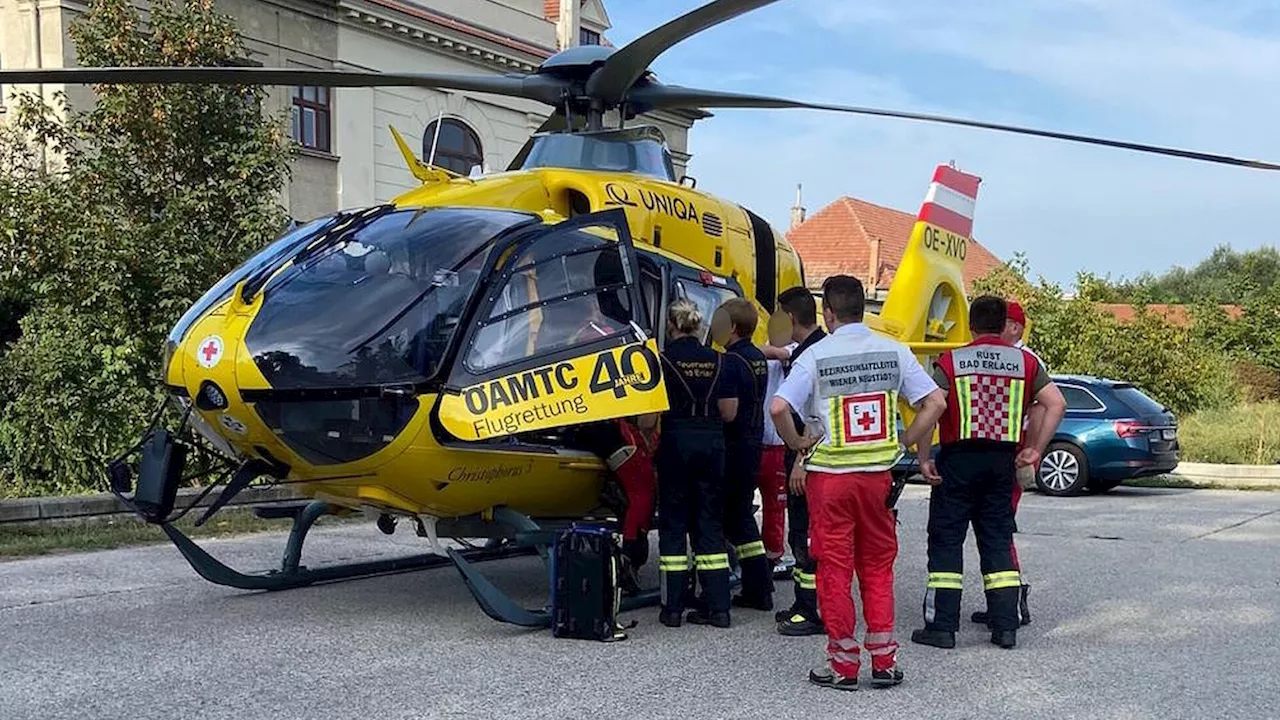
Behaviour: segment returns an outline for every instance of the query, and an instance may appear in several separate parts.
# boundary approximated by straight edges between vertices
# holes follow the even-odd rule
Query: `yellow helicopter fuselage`
[[[197,318],[171,348],[165,381],[174,394],[192,401],[209,382],[225,390],[225,407],[204,410],[195,402],[191,410],[198,429],[226,452],[244,459],[256,457],[289,467],[286,480],[304,494],[341,506],[410,515],[459,518],[505,506],[535,518],[574,518],[597,512],[607,470],[597,455],[561,444],[504,433],[495,422],[482,425],[476,418],[496,410],[487,401],[470,404],[475,417],[462,418],[472,397],[488,398],[489,386],[517,405],[514,392],[587,393],[588,420],[658,412],[668,407],[658,368],[635,370],[633,359],[645,353],[622,347],[511,374],[468,389],[456,387],[416,394],[411,417],[373,453],[347,462],[318,464],[265,422],[253,398],[272,389],[244,338],[261,310],[269,290],[244,301],[238,290]],[[723,299],[739,293],[754,303],[761,317],[754,340],[766,343],[769,306],[780,291],[805,284],[800,259],[785,238],[742,207],[681,184],[637,174],[548,168],[509,172],[476,179],[453,177],[418,166],[424,185],[393,200],[398,209],[465,207],[526,211],[550,225],[612,209],[623,211],[633,245],[648,265],[661,268],[659,297],[670,302],[674,279]],[[940,335],[928,335],[924,314],[937,287],[957,289],[960,264],[923,248],[921,238],[914,238],[883,318],[868,317],[871,327],[906,341],[958,341],[964,322]],[[630,392],[624,401],[605,393],[590,393],[603,367],[616,367],[620,359],[640,392]],[[650,338],[637,343],[656,353],[663,332],[660,310],[646,317]],[[964,295],[948,314],[960,320]],[[539,414],[533,424],[544,430],[550,425]],[[529,421],[534,411],[514,408]]]

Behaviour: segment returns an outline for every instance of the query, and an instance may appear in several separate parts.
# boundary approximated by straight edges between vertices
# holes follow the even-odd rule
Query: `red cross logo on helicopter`
[[[196,354],[198,363],[201,367],[208,368],[212,368],[217,365],[221,358],[223,353],[223,341],[218,335],[212,335],[203,339],[197,346]]]

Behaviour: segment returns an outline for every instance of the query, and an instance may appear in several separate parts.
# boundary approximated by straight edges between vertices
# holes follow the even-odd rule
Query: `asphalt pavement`
[[[994,648],[981,628],[965,624],[954,651],[914,646],[907,638],[919,623],[924,579],[927,488],[912,486],[901,499],[900,555],[897,567],[898,632],[906,683],[894,689],[841,693],[807,685],[806,669],[822,661],[822,640],[776,636],[770,614],[737,610],[732,629],[660,626],[654,609],[631,614],[640,623],[623,643],[566,640],[495,623],[481,613],[451,568],[324,585],[271,594],[238,591],[206,583],[168,545],[0,562],[0,720],[233,718],[237,720],[455,718],[847,718],[1071,718],[1143,720],[1280,717],[1280,493],[1122,488],[1107,495],[1060,499],[1029,495],[1020,509],[1018,544],[1030,580],[1033,623],[1020,632],[1016,650]],[[383,537],[370,524],[317,529],[303,559],[311,565],[421,550],[411,533]],[[210,552],[241,569],[267,568],[279,560],[284,534],[280,533],[205,542]],[[535,557],[482,564],[493,581],[534,604],[545,594],[545,577]],[[965,613],[982,606],[976,554],[969,540]],[[777,602],[790,603],[789,583],[778,582]]]

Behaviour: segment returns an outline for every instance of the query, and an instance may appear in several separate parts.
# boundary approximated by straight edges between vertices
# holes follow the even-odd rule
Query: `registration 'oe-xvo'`
[[[686,297],[710,314],[725,299],[744,296],[768,319],[780,290],[805,284],[800,259],[780,233],[742,206],[697,190],[688,178],[678,178],[659,132],[631,121],[649,111],[682,108],[803,108],[965,126],[1263,169],[1276,165],[1221,156],[963,119],[696,89],[660,83],[647,66],[670,46],[772,0],[716,0],[671,21],[621,48],[586,46],[563,50],[529,75],[454,75],[244,67],[88,68],[0,71],[0,83],[301,85],[335,87],[407,86],[489,93],[543,102],[555,110],[504,172],[471,179],[423,164],[396,133],[395,138],[421,186],[383,205],[326,216],[296,227],[219,281],[176,323],[167,341],[163,372],[168,398],[140,443],[108,468],[113,486],[146,520],[160,525],[196,570],[210,581],[244,589],[284,589],[321,581],[454,564],[488,615],[534,628],[551,624],[547,612],[520,607],[475,570],[475,562],[546,551],[556,529],[582,518],[608,518],[614,511],[600,500],[610,473],[598,456],[584,450],[577,432],[585,423],[666,410],[667,396],[658,359],[665,306]],[[872,329],[906,343],[922,358],[959,345],[969,338],[962,272],[967,237],[944,229],[935,214],[972,214],[972,200],[930,193],[880,315],[866,319]],[[205,517],[254,481],[287,483],[313,501],[276,509],[295,521],[281,569],[262,574],[237,573],[203,551],[173,525],[176,487],[204,474],[222,491]],[[385,532],[406,519],[431,543],[431,553],[391,560],[309,569],[299,563],[305,535],[318,516],[354,509],[376,512]],[[631,607],[656,601],[653,591],[627,599]],[[460,539],[460,548],[440,549],[440,537]],[[756,342],[765,342],[767,322],[760,322]]]

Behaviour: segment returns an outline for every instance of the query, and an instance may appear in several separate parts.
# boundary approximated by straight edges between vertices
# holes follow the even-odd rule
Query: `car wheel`
[[[1066,443],[1053,443],[1047,449],[1040,463],[1037,478],[1037,484],[1041,492],[1055,496],[1066,496],[1078,494],[1086,487],[1088,480],[1087,461],[1081,449]]]

